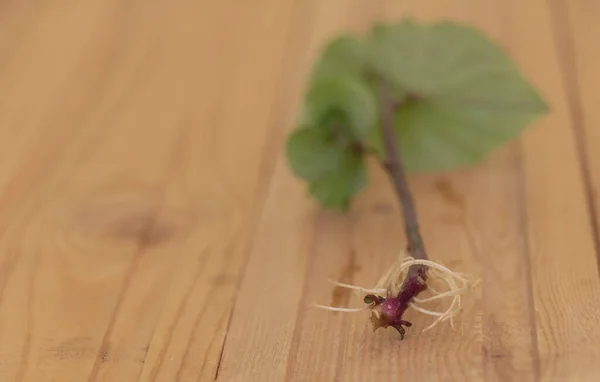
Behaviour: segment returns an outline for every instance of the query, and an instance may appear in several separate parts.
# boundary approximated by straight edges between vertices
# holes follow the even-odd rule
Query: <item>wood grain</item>
[[[596,16],[600,6],[584,0],[449,0],[419,1],[361,0],[149,1],[0,1],[0,381],[224,381],[597,381],[600,352],[600,283],[597,264],[600,170],[597,99],[600,86]],[[497,151],[479,166],[459,172],[410,176],[430,256],[459,271],[481,277],[482,287],[472,292],[453,330],[447,324],[419,333],[432,319],[412,312],[408,317],[414,324],[403,342],[392,329],[373,332],[365,313],[331,313],[311,307],[312,303],[361,307],[360,297],[326,282],[330,279],[371,287],[405,246],[398,206],[384,173],[372,162],[369,186],[346,216],[320,210],[307,194],[303,183],[292,176],[282,152],[284,139],[296,120],[306,74],[323,41],[341,30],[361,31],[377,19],[395,19],[405,16],[427,19],[453,18],[475,24],[504,46],[551,105],[551,114],[533,124],[520,140]]]

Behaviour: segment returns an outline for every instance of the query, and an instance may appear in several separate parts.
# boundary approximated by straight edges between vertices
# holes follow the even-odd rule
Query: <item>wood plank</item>
[[[110,283],[106,292],[109,297],[101,298],[103,291],[77,287],[78,281],[61,278],[71,272],[61,267],[60,260],[72,260],[77,267],[77,257],[71,258],[71,250],[65,250],[64,257],[56,256],[71,235],[47,223],[63,213],[56,210],[69,186],[64,185],[79,166],[77,158],[86,156],[97,143],[98,135],[119,111],[117,106],[122,94],[130,89],[131,71],[136,69],[140,49],[124,55],[119,44],[113,44],[115,29],[107,32],[104,28],[116,7],[114,3],[90,3],[57,16],[52,7],[38,7],[31,33],[24,34],[14,57],[10,57],[2,73],[2,111],[2,130],[8,138],[13,131],[15,140],[1,140],[12,160],[3,161],[1,202],[2,208],[2,266],[0,312],[2,317],[1,332],[2,375],[15,380],[40,380],[56,373],[59,365],[68,366],[60,373],[66,379],[78,378],[87,366],[80,360],[94,355],[94,349],[88,346],[87,340],[103,330],[102,315],[112,304]],[[48,29],[50,21],[61,24],[62,28]],[[84,345],[69,343],[76,338],[83,339]],[[54,49],[46,49],[57,42],[63,42]],[[102,66],[89,65],[99,59]],[[79,277],[88,271],[84,265]],[[72,233],[77,237],[82,231],[76,230]],[[85,178],[96,174],[87,171]],[[65,355],[72,361],[63,362]]]
[[[296,370],[287,370],[287,357],[300,358],[307,356],[300,351],[290,355],[290,344],[298,340],[301,332],[294,333],[296,314],[303,310],[302,289],[305,283],[307,260],[313,250],[315,228],[312,223],[317,219],[323,220],[318,229],[327,232],[327,217],[321,215],[304,195],[304,190],[291,175],[281,151],[284,136],[276,141],[278,155],[277,166],[261,219],[257,222],[258,227],[228,333],[217,381],[280,380],[288,375],[293,378]],[[311,59],[320,47],[320,42],[339,27],[343,19],[343,5],[341,1],[326,2],[307,1],[295,3],[288,46],[286,77],[281,80],[286,82],[286,103],[283,107],[280,123],[287,131],[292,127],[298,111],[296,106],[301,94],[304,77],[310,68]],[[317,362],[318,373],[325,379],[329,378],[332,370]]]
[[[598,119],[595,103],[597,93],[598,75],[593,67],[598,64],[598,51],[593,33],[599,31],[591,17],[600,7],[589,2],[576,1],[572,2],[553,1],[550,14],[537,15],[533,4],[527,7],[523,18],[544,17],[553,21],[556,42],[551,56],[534,56],[535,52],[531,52],[532,60],[550,60],[553,71],[560,67],[563,83],[553,82],[548,91],[561,87],[564,95],[553,99],[556,118],[546,129],[530,136],[526,142],[530,153],[527,159],[531,182],[529,195],[531,220],[536,223],[529,234],[535,239],[535,255],[533,263],[536,303],[539,310],[538,321],[541,362],[541,375],[543,379],[566,379],[591,381],[597,379],[597,360],[600,356],[600,350],[597,345],[600,335],[597,318],[600,314],[600,284],[598,280],[597,247],[589,237],[586,225],[597,217],[598,211],[589,211],[590,205],[597,205],[595,191],[598,184],[598,165],[596,149],[600,141],[594,121]],[[578,157],[582,162],[577,166],[564,158]],[[588,189],[579,181],[587,177]],[[551,32],[548,30],[538,30],[538,35]],[[586,203],[580,201],[586,196],[591,199]],[[540,140],[545,139],[543,149]],[[529,37],[533,42],[535,34]],[[597,238],[598,232],[592,232]]]
[[[276,174],[247,273],[242,284],[241,298],[236,308],[220,374],[224,380],[244,380],[253,377],[266,380],[314,380],[319,379],[362,380],[375,377],[408,380],[450,379],[489,380],[537,380],[541,377],[565,376],[548,372],[550,351],[542,338],[538,349],[538,337],[546,335],[542,323],[549,318],[533,311],[538,301],[547,301],[548,295],[538,281],[543,269],[549,269],[537,252],[540,233],[553,234],[555,246],[561,238],[553,232],[562,213],[549,208],[549,199],[556,203],[560,194],[546,191],[549,183],[536,183],[544,169],[530,159],[537,156],[552,160],[548,154],[540,152],[542,145],[532,146],[531,137],[549,125],[554,126],[555,142],[572,139],[572,130],[564,115],[554,113],[551,117],[536,122],[520,150],[518,143],[505,147],[480,166],[469,171],[440,175],[411,177],[431,254],[445,263],[483,277],[483,301],[476,294],[462,314],[459,329],[454,332],[444,326],[418,336],[411,333],[407,341],[400,343],[394,332],[372,334],[367,320],[361,315],[345,316],[312,310],[306,306],[314,302],[341,302],[356,306],[361,304],[324,283],[326,277],[344,278],[356,284],[370,286],[389,265],[403,244],[401,225],[393,197],[383,176],[374,174],[371,186],[347,218],[342,218],[318,211],[301,191],[302,184],[291,178],[282,163]],[[504,45],[522,66],[525,74],[550,97],[552,104],[564,104],[564,90],[560,86],[561,75],[556,65],[548,65],[540,56],[556,64],[547,6],[540,2],[526,7],[528,12],[522,15],[516,2],[437,1],[433,3],[399,2],[378,2],[363,13],[362,26],[375,18],[396,18],[408,15],[429,19],[451,17],[474,23]],[[563,171],[571,171],[572,196],[569,205],[579,214],[586,214],[581,178],[577,177],[577,156],[572,145],[563,160]],[[587,220],[581,218],[568,232],[582,242],[582,259],[593,260],[593,251],[584,251],[592,241]],[[522,39],[524,28],[536,28],[535,38]],[[283,205],[294,207],[285,218],[276,216]],[[429,320],[412,316],[416,326],[424,327]],[[593,284],[598,281],[588,269],[586,282]],[[258,327],[258,333],[243,334],[248,327]],[[543,207],[553,215],[539,215]],[[277,311],[259,309],[255,306],[268,306]],[[545,194],[544,202],[534,195]]]
[[[39,119],[32,137],[43,134],[34,153],[25,164],[17,168],[20,176],[13,179],[4,195],[3,203],[17,205],[30,187],[39,191],[36,198],[24,199],[25,203],[33,201],[32,208],[21,208],[8,227],[11,233],[3,237],[5,248],[4,255],[11,256],[13,275],[7,275],[6,298],[2,307],[3,314],[23,323],[3,326],[4,345],[17,357],[16,362],[7,364],[6,374],[17,380],[84,380],[93,364],[103,335],[115,305],[123,279],[138,247],[136,235],[142,230],[143,218],[153,219],[154,196],[147,192],[161,175],[175,131],[167,129],[149,130],[146,145],[140,145],[134,157],[130,148],[146,130],[147,117],[135,118],[135,110],[145,102],[155,108],[157,99],[140,96],[147,89],[135,80],[142,79],[155,86],[157,77],[148,74],[148,70],[138,70],[148,48],[147,36],[133,49],[126,50],[128,42],[137,38],[116,43],[115,36],[123,30],[124,23],[112,22],[115,12],[124,10],[113,4],[103,23],[116,28],[107,33],[104,28],[78,50],[78,69],[72,77],[58,78],[69,83],[69,87],[53,88],[57,99],[50,121]],[[46,42],[45,29],[41,28],[32,38],[31,54],[35,57],[40,46],[56,43],[52,35]],[[133,92],[130,113],[123,113],[120,103]],[[78,23],[65,28],[61,37],[77,36]],[[7,314],[6,310],[13,310],[15,298],[27,304],[17,313]],[[157,123],[171,125],[174,112],[167,112]],[[36,75],[49,76],[44,67],[32,66],[28,69]],[[123,363],[143,355],[143,349],[135,349],[139,353],[122,356]],[[26,104],[28,95],[16,92],[14,100]],[[47,9],[44,21],[56,20],[51,9]],[[69,142],[66,155],[61,153],[63,142]],[[120,19],[135,29],[131,20]],[[136,178],[128,178],[128,172],[136,173]],[[77,15],[64,19],[65,25]]]
[[[87,2],[76,7],[72,1],[57,9],[49,3],[31,15],[33,26],[0,74],[1,133],[3,138],[18,132],[11,141],[1,140],[7,158],[0,173],[2,215],[1,261],[0,375],[6,380],[45,381],[197,379],[199,375],[213,381],[232,301],[255,211],[260,208],[259,182],[268,181],[269,171],[261,166],[272,136],[271,109],[278,85],[272,74],[282,68],[279,58],[284,48],[285,34],[271,35],[270,30],[287,26],[286,18],[272,18],[289,13],[291,2],[268,2],[243,6],[213,2],[157,3]],[[224,19],[236,21],[243,29],[230,29]]]
[[[227,19],[237,27],[232,29],[228,23],[222,26],[225,36],[215,41],[216,45],[196,52],[200,60],[209,52],[223,50],[220,56],[215,57],[204,75],[211,76],[218,72],[222,84],[211,87],[215,91],[209,93],[203,84],[208,79],[203,75],[195,84],[196,99],[205,99],[208,103],[217,93],[219,98],[200,124],[206,126],[197,140],[205,142],[189,154],[188,163],[178,181],[179,187],[169,191],[166,196],[169,201],[184,198],[199,204],[200,222],[181,251],[182,261],[176,265],[176,271],[161,319],[156,328],[147,361],[141,375],[140,380],[214,380],[219,363],[240,274],[245,266],[245,257],[253,239],[257,217],[262,209],[269,180],[273,171],[271,142],[279,136],[282,125],[279,119],[280,97],[284,87],[280,85],[279,76],[286,69],[282,57],[286,49],[291,1],[268,1],[257,3],[211,5],[221,10],[219,14],[206,16],[214,20],[205,31],[192,33],[185,31],[166,40],[182,39],[181,50],[193,45],[194,34],[213,35],[216,25]],[[199,3],[189,13],[187,29],[196,30],[197,16],[205,8]],[[179,11],[173,21],[178,24],[184,16]]]

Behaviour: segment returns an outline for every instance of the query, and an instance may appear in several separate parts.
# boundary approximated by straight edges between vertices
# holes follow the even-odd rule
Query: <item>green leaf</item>
[[[377,117],[376,99],[366,78],[364,78],[365,50],[364,44],[352,35],[344,34],[329,41],[322,50],[309,78],[301,122],[324,128],[331,128],[333,123],[337,128],[344,129],[350,136],[360,140],[370,134],[376,123]]]
[[[396,120],[396,127],[400,152],[407,169],[411,171],[433,171],[448,170],[477,163],[498,146],[516,137],[528,124],[548,110],[547,105],[537,92],[525,79],[503,49],[477,30],[467,26],[451,22],[429,23],[418,24],[410,19],[390,26],[378,25],[372,30],[368,51],[370,68],[377,75],[397,88],[403,89],[416,100],[410,100],[400,106]],[[372,132],[369,139],[377,149],[381,143],[377,132]]]
[[[286,149],[288,163],[295,175],[309,182],[309,191],[311,195],[319,200],[323,206],[341,210],[345,210],[349,207],[351,197],[360,191],[367,184],[367,168],[361,155],[345,146],[341,146],[321,129],[310,127],[302,127],[293,131],[288,138]]]
[[[333,74],[322,78],[313,84],[306,97],[306,110],[312,117],[315,124],[324,126],[333,113],[338,115],[340,128],[347,129],[350,134],[357,139],[361,139],[369,135],[375,126],[377,119],[377,103],[374,95],[366,83],[358,78],[340,74]]]
[[[308,127],[302,127],[294,130],[290,135],[287,141],[287,156],[289,165],[295,175],[310,182],[315,181],[335,170],[342,150],[329,142],[324,131],[319,129]]]
[[[337,75],[341,73],[352,76],[360,74],[366,62],[364,44],[354,36],[349,34],[343,34],[328,41],[321,51],[319,57],[312,70],[311,76],[311,81],[317,81],[322,78],[331,76],[332,74]]]
[[[323,206],[344,211],[349,208],[351,198],[365,187],[367,183],[367,168],[365,163],[361,157],[348,151],[342,151],[337,165],[337,168],[326,175],[310,183],[309,190],[311,195],[320,201]]]

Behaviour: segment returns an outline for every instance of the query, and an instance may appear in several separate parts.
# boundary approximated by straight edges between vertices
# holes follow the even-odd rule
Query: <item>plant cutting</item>
[[[350,208],[352,200],[368,183],[367,157],[374,157],[388,174],[401,208],[407,245],[401,256],[372,288],[336,283],[364,294],[365,307],[357,309],[317,305],[324,309],[349,312],[370,310],[373,329],[392,327],[404,338],[405,328],[413,325],[402,317],[409,308],[437,318],[427,329],[448,319],[452,323],[461,306],[461,297],[474,283],[467,275],[453,271],[429,258],[420,230],[418,216],[407,179],[410,172],[450,171],[479,163],[498,147],[514,139],[536,118],[548,111],[546,103],[502,48],[473,27],[453,21],[423,22],[407,19],[395,22],[374,24],[363,36],[346,33],[328,40],[310,71],[300,120],[286,140],[286,152],[289,166],[295,175],[306,182],[309,194],[324,207],[344,212]],[[424,307],[427,302],[450,298],[450,305],[444,312],[433,311]],[[434,281],[441,282],[447,290],[440,290]]]

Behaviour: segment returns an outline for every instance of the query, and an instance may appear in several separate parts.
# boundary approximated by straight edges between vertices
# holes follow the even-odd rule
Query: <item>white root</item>
[[[343,308],[327,306],[323,305],[316,304],[312,306],[319,308],[331,311],[348,312],[358,312],[368,310],[369,308],[368,306],[363,308]]]
[[[354,290],[358,293],[367,293],[391,296],[397,295],[410,266],[417,264],[426,265],[429,269],[429,281],[427,291],[433,295],[425,298],[415,298],[409,306],[416,311],[436,318],[432,324],[421,331],[426,332],[442,322],[449,321],[452,328],[454,328],[454,319],[462,309],[462,295],[479,284],[479,280],[471,281],[467,274],[455,272],[437,262],[429,260],[420,260],[407,256],[400,256],[397,260],[379,280],[374,288],[367,288],[335,281],[329,280],[333,284],[341,287]],[[450,305],[445,311],[439,312],[424,308],[420,305],[446,298],[452,298]],[[321,305],[314,305],[319,308],[333,311],[350,312],[358,312],[370,309],[370,307],[360,308],[340,308]],[[448,290],[441,292],[430,285],[433,280],[446,283]]]
[[[362,293],[382,294],[386,293],[386,290],[381,288],[369,289],[356,286],[339,282],[329,279],[328,281],[334,285],[349,289],[352,289],[360,293]]]

